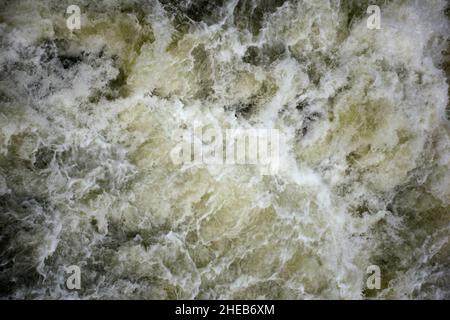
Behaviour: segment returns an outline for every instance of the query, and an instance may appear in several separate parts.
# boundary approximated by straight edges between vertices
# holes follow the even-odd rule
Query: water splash
[[[66,2],[8,1],[0,14],[1,45],[0,106],[0,291],[3,298],[197,298],[348,298],[449,298],[450,142],[446,109],[448,104],[447,63],[449,27],[445,1],[375,1],[382,9],[382,30],[369,30],[366,26],[367,1],[155,1],[80,1],[81,29],[73,32],[66,28]],[[178,166],[171,162],[169,154],[177,142],[172,133],[190,129],[193,124],[224,129],[277,128],[283,137],[278,175],[262,176],[252,166]],[[64,266],[80,265],[83,283],[79,291],[66,290]],[[382,289],[366,289],[366,268],[374,263],[381,267]]]

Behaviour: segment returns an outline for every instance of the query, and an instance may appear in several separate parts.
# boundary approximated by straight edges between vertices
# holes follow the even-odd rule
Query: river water
[[[70,30],[67,25],[69,1],[0,1],[0,296],[6,298],[93,299],[374,299],[450,299],[450,139],[447,86],[449,25],[445,1],[232,0],[198,1],[148,0],[76,1],[81,11],[80,30]],[[171,162],[170,153],[178,142],[178,132],[187,132],[194,127],[221,129],[275,128],[280,133],[279,171],[265,176],[254,165],[230,165],[182,164]],[[76,265],[82,274],[80,290],[68,290],[66,267]],[[379,4],[381,16],[380,30],[367,28],[368,4]],[[368,266],[380,267],[381,288],[367,288]]]

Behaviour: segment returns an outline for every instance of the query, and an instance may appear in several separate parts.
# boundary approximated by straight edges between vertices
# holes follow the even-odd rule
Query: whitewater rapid
[[[404,299],[450,299],[450,135],[448,115],[449,28],[447,1],[232,0],[192,1],[148,0],[76,1],[81,10],[81,30],[68,30],[67,23],[69,1],[0,0],[0,297],[5,298],[89,299]],[[276,128],[280,134],[280,165],[277,174],[263,175],[253,165],[176,164],[169,157],[181,134],[195,127],[221,129]],[[372,3],[381,7],[381,29],[368,29],[366,9]],[[367,289],[367,268],[373,264],[381,268],[381,289]],[[80,266],[81,289],[68,290],[66,266]]]

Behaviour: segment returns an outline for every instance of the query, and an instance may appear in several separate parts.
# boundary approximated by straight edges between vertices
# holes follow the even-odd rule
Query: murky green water
[[[81,29],[71,32],[66,25],[68,1],[2,1],[0,5],[0,295],[4,298],[105,298],[184,299],[267,298],[281,299],[450,298],[450,146],[447,78],[449,25],[445,14],[446,1],[374,1],[381,6],[381,30],[371,30],[366,27],[368,1],[287,1],[277,0],[155,1],[77,1],[82,13]],[[193,125],[220,129],[277,128],[281,134],[280,167],[278,174],[263,176],[252,166],[175,165],[168,156],[177,143],[173,132],[188,131]],[[67,290],[65,267],[76,264],[81,270],[81,290]],[[381,268],[381,290],[366,288],[367,267],[375,264]]]

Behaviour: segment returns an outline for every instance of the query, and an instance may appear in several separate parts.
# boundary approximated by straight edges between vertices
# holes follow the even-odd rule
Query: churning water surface
[[[99,299],[113,298],[174,299],[253,299],[346,299],[379,298],[450,299],[450,130],[448,117],[449,29],[447,1],[231,0],[199,1],[152,0],[76,1],[81,11],[80,30],[70,30],[67,25],[69,1],[0,0],[0,292],[2,298]],[[275,174],[263,175],[252,165],[175,164],[169,155],[178,142],[178,133],[196,127],[221,129],[276,128],[280,134],[280,166]],[[381,8],[381,29],[368,29],[366,8],[373,3]],[[66,266],[80,266],[81,289],[68,291]],[[381,289],[367,289],[367,268],[373,264],[381,268]]]

